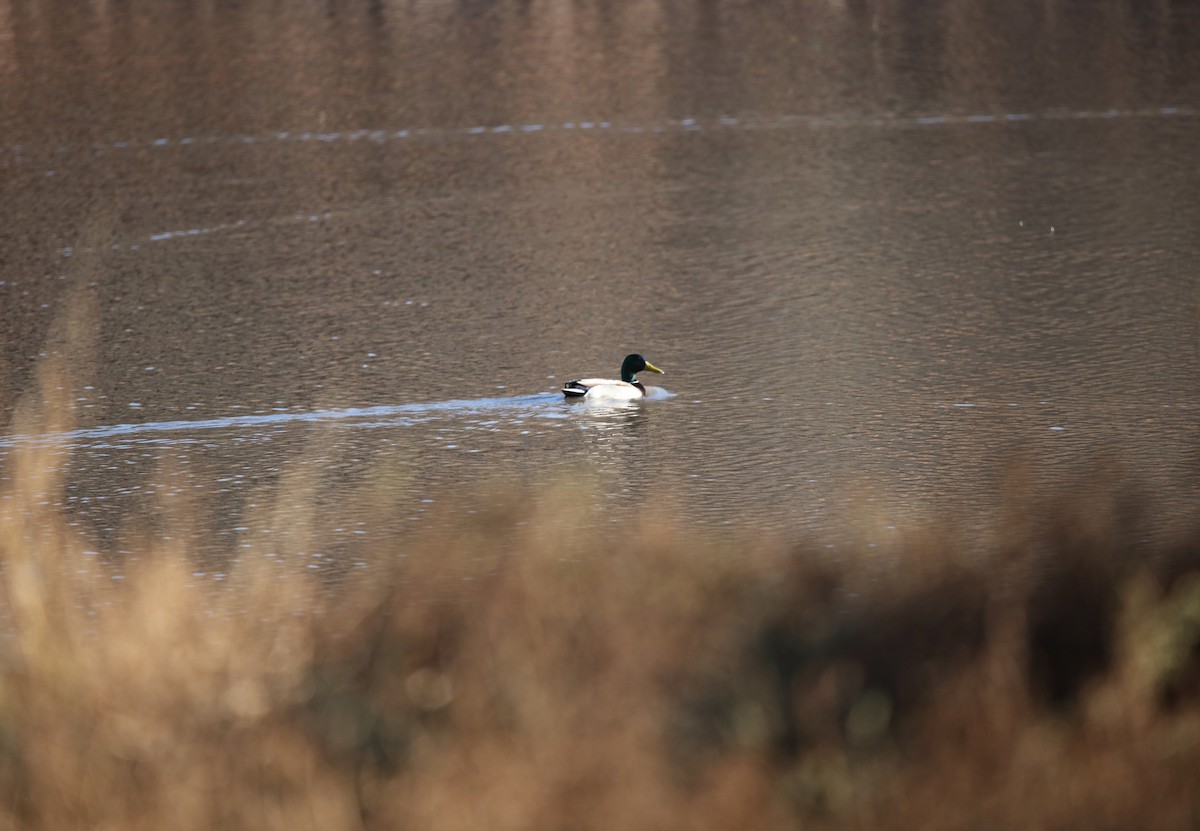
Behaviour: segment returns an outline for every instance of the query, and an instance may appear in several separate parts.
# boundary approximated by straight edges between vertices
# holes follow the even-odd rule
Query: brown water
[[[1116,459],[1175,516],[1192,510],[1200,466],[1197,282],[1200,240],[1200,5],[1186,2],[467,2],[0,2],[0,423],[8,424],[46,354],[66,354],[77,429],[67,437],[67,507],[100,549],[119,549],[132,517],[158,528],[164,503],[183,500],[203,518],[195,532],[203,547],[226,552],[249,534],[281,533],[288,512],[262,513],[271,486],[290,478],[310,485],[324,551],[355,556],[363,541],[402,534],[465,486],[492,479],[543,482],[575,469],[595,474],[616,518],[658,512],[706,525],[799,530],[836,544],[850,535],[885,544],[894,529],[933,515],[988,516],[1013,459],[1028,460],[1045,492],[1072,486],[1097,458]],[[553,390],[570,377],[614,373],[631,350],[668,369],[653,399],[613,410],[566,404]],[[0,457],[29,442],[16,426],[0,434]]]

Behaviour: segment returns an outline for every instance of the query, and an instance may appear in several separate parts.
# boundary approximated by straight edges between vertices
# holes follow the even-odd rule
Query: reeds
[[[1147,521],[1115,485],[1041,511],[1015,511],[987,544],[957,537],[950,528],[913,531],[887,558],[845,557],[833,564],[801,544],[751,536],[715,539],[655,518],[616,533],[583,488],[566,482],[537,492],[477,494],[417,538],[377,545],[368,567],[332,581],[297,572],[251,550],[221,585],[195,579],[188,542],[143,541],[134,561],[83,566],[85,547],[50,505],[57,480],[53,448],[30,446],[9,458],[10,484],[0,497],[0,823],[13,828],[431,829],[794,828],[1195,828],[1200,822],[1200,535],[1147,557],[1138,542]]]

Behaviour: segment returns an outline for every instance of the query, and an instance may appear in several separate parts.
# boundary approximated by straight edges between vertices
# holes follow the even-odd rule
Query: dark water
[[[797,530],[831,541],[862,535],[874,541],[927,516],[988,516],[1014,459],[1028,462],[1045,492],[1076,485],[1096,459],[1116,460],[1176,518],[1191,511],[1200,477],[1198,321],[1200,238],[1200,5],[1188,2],[327,2],[267,3],[0,0],[0,423],[9,424],[49,355],[65,359],[76,430],[67,437],[67,507],[98,548],[119,548],[130,520],[166,526],[172,499],[192,506],[202,547],[227,551],[249,535],[279,533],[295,518],[269,495],[281,483],[307,496],[296,503],[334,551],[401,533],[469,484],[500,479],[539,483],[579,469],[596,476],[615,518],[654,512],[706,525]],[[660,397],[616,409],[568,406],[552,390],[570,377],[611,373],[635,349],[668,370]],[[29,442],[16,423],[0,435],[0,457]]]

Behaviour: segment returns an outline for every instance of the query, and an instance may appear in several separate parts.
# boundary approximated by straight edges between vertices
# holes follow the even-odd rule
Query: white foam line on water
[[[279,426],[294,423],[336,423],[364,419],[374,419],[368,426],[404,426],[442,415],[457,415],[466,413],[503,411],[526,412],[541,410],[564,399],[556,392],[503,398],[489,398],[295,412],[283,412],[203,419],[117,424],[53,433],[0,436],[0,448],[23,446],[39,446],[68,443],[84,440],[157,434],[268,426]]]
[[[998,113],[994,112],[900,115],[891,113],[838,116],[823,115],[719,116],[708,120],[688,117],[647,124],[618,124],[608,121],[568,121],[557,123],[504,124],[396,129],[360,129],[330,132],[279,130],[259,135],[156,137],[149,139],[125,139],[89,145],[96,150],[156,149],[219,144],[316,143],[354,142],[366,139],[379,144],[416,138],[451,138],[461,136],[498,135],[511,136],[585,131],[594,133],[645,134],[726,130],[786,129],[799,127],[820,128],[902,128],[920,126],[974,125],[1039,121],[1193,117],[1200,112],[1197,108],[1185,106],[1157,106],[1132,109],[1081,110],[1061,109],[1032,112]],[[19,155],[31,151],[28,145],[16,143],[0,147],[0,151]],[[58,145],[57,152],[67,152],[69,145]]]
[[[207,226],[198,226],[190,228],[156,232],[137,238],[137,241],[126,243],[114,243],[109,248],[114,251],[139,251],[143,245],[166,242],[186,238],[193,238],[227,231],[248,230],[265,224],[276,225],[290,225],[307,224],[328,221],[336,214],[330,210],[317,213],[309,213],[299,212],[293,216],[279,217],[254,222],[244,219]],[[91,249],[66,246],[59,250],[62,257],[68,257]]]
[[[834,117],[824,116],[783,115],[772,117],[720,117],[708,123],[695,118],[684,118],[652,125],[614,125],[607,121],[486,125],[457,128],[424,128],[389,131],[360,129],[355,131],[326,133],[279,131],[261,136],[208,137],[200,139],[187,137],[175,141],[162,137],[146,142],[124,140],[101,146],[110,148],[189,146],[199,143],[246,143],[256,141],[299,142],[317,141],[325,143],[343,140],[355,141],[364,138],[380,143],[417,136],[438,136],[534,133],[613,129],[618,133],[633,134],[733,129],[756,130],[805,126],[813,128],[884,127],[923,127],[937,125],[974,125],[1037,121],[1196,116],[1200,110],[1190,107],[1164,106],[1131,110],[1062,110],[992,114]],[[133,242],[112,244],[111,251],[139,251],[142,245],[210,235],[270,223],[283,225],[321,222],[333,218],[331,211],[252,222],[244,219],[207,226],[166,230],[149,234]],[[60,249],[61,256],[70,257],[78,251],[72,245]],[[9,149],[20,152],[24,145],[14,145],[10,148],[0,147],[0,153]]]

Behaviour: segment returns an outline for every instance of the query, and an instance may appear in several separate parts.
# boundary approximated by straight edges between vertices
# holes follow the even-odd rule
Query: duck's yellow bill
[[[644,370],[647,371],[659,374],[665,374],[665,371],[653,365],[648,362],[647,361]]]

